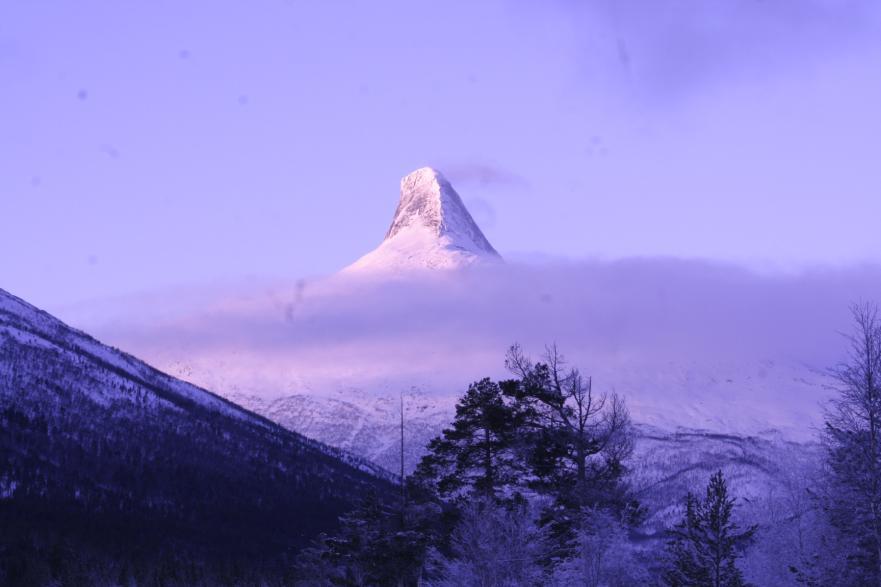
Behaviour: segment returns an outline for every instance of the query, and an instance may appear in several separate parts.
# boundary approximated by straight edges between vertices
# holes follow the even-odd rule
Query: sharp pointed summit
[[[501,258],[483,234],[448,180],[438,171],[428,166],[417,170],[402,178],[399,202],[392,222],[381,245],[349,266],[347,270],[379,269],[388,270],[429,269],[452,269],[485,261],[499,262]]]

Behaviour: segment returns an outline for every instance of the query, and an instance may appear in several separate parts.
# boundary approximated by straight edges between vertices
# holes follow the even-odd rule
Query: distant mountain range
[[[320,532],[334,528],[338,517],[368,491],[384,494],[392,487],[390,476],[370,463],[299,435],[205,390],[170,377],[123,352],[106,346],[0,289],[0,585],[53,584],[165,584],[258,584],[283,583],[296,552]]]

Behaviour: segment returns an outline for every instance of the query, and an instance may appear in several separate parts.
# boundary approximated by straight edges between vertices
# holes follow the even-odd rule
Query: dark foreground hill
[[[173,378],[120,351],[107,347],[0,289],[0,585],[157,585],[272,584],[285,582],[295,553],[319,532],[333,528],[339,515],[368,490],[387,491],[390,486],[378,469],[284,429],[206,391]]]

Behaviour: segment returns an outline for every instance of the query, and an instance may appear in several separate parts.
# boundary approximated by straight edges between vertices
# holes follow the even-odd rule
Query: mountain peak
[[[412,172],[401,179],[400,186],[400,199],[392,223],[385,236],[386,239],[392,238],[402,230],[415,223],[420,223],[430,228],[439,234],[443,226],[444,192],[453,191],[451,186],[440,172],[430,167],[423,167]],[[462,205],[457,195],[458,205]]]
[[[400,184],[400,197],[393,220],[380,246],[354,263],[350,268],[408,269],[413,268],[454,268],[485,260],[497,261],[501,258],[486,238],[468,211],[459,195],[442,173],[432,167],[422,167],[403,177]]]
[[[438,237],[450,235],[469,248],[495,255],[497,254],[474,221],[458,194],[447,179],[438,171],[430,167],[422,167],[402,178],[400,185],[400,199],[391,225],[386,234],[386,240],[393,238],[408,227],[418,224],[427,228]]]

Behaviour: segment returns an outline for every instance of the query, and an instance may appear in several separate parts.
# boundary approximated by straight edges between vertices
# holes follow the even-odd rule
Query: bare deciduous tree
[[[856,538],[850,558],[866,575],[859,580],[865,584],[881,585],[881,320],[877,306],[871,302],[852,306],[855,330],[849,337],[850,353],[847,361],[836,369],[834,374],[839,383],[839,395],[832,403],[827,413],[824,437],[828,456],[827,460],[831,483],[827,506],[834,525],[840,529],[843,535]]]
[[[535,522],[535,516],[528,506],[523,504],[510,508],[497,504],[494,500],[478,497],[464,505],[462,516],[451,537],[452,559],[443,561],[444,578],[439,584],[443,586],[469,586],[480,587],[487,586],[524,587],[543,583],[543,569],[540,563],[545,547],[545,536]]]
[[[566,362],[555,345],[547,347],[544,357],[545,362],[533,363],[523,352],[519,345],[513,345],[506,355],[506,367],[521,380],[513,393],[529,416],[525,419],[541,431],[553,431],[545,456],[554,462],[553,471],[571,476],[578,507],[588,506],[596,482],[619,478],[623,462],[633,451],[629,413],[623,400],[616,394],[598,393],[594,391],[592,378],[581,374],[577,368],[566,368]]]

